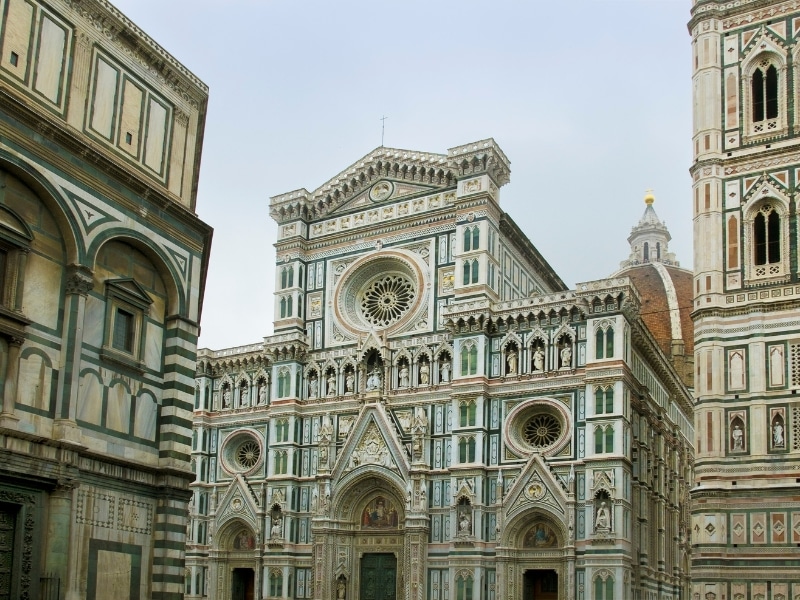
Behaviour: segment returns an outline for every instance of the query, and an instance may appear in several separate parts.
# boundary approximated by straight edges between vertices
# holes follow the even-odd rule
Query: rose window
[[[394,274],[384,276],[372,282],[370,286],[364,291],[360,302],[362,313],[368,322],[379,327],[385,327],[399,320],[412,304],[416,296],[413,282],[402,275]]]
[[[547,414],[537,414],[528,420],[524,428],[523,434],[526,441],[535,448],[543,448],[552,445],[558,438],[561,432],[561,424],[553,415]]]
[[[235,457],[237,462],[242,468],[249,469],[257,464],[261,454],[260,446],[256,442],[251,440],[241,444],[236,451]]]
[[[263,451],[262,444],[257,433],[249,430],[241,430],[229,436],[223,441],[220,451],[221,467],[228,473],[252,473],[263,464]]]

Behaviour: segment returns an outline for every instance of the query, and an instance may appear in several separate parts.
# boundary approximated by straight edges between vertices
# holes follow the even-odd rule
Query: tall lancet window
[[[764,69],[765,65],[763,65],[753,72],[752,83],[753,113],[753,122],[758,122],[778,117],[778,75],[777,70],[774,65],[770,65]]]
[[[754,261],[756,265],[770,264],[780,262],[781,258],[780,237],[780,233],[781,227],[779,214],[769,205],[764,205],[755,217],[753,227],[755,256]]]

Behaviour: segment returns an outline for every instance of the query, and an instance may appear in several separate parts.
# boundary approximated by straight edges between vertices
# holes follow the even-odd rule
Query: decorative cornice
[[[203,108],[208,99],[208,86],[186,68],[115,7],[105,0],[63,0],[64,5],[82,17],[93,27],[127,56],[135,61],[163,84],[171,89],[181,98],[195,108]]]

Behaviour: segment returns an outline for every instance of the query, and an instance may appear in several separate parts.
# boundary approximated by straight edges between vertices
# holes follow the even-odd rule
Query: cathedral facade
[[[771,599],[800,597],[800,510],[797,500],[800,436],[800,406],[795,397],[800,384],[800,290],[798,273],[797,188],[800,175],[800,114],[797,109],[800,12],[796,3],[771,1],[714,2],[695,2],[689,27],[692,38],[694,97],[694,162],[692,166],[695,249],[694,298],[697,485],[692,493],[693,599]]]
[[[510,180],[509,161],[491,138],[437,154],[379,147],[312,192],[302,189],[271,198],[271,214],[278,226],[273,335],[248,346],[198,353],[192,459],[194,496],[190,506],[185,587],[186,598],[396,599],[435,600],[686,598],[689,591],[689,493],[693,463],[693,404],[687,387],[693,372],[675,296],[677,264],[667,248],[669,236],[652,209],[652,199],[631,237],[632,256],[614,276],[568,288],[500,205],[500,188]],[[671,290],[664,304],[668,317],[649,322],[641,290]]]
[[[211,231],[194,213],[200,153],[207,100],[207,87],[105,0],[5,0],[0,3],[0,415],[0,600],[165,599],[182,597],[185,516],[189,499],[191,422],[196,344]]]

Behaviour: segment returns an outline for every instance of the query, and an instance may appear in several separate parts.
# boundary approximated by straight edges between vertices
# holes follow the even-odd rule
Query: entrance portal
[[[527,570],[524,574],[524,600],[558,600],[558,576],[555,570]]]
[[[234,568],[232,574],[231,600],[254,600],[255,584],[255,574],[252,568]]]
[[[394,600],[396,596],[396,558],[394,554],[379,554],[365,554],[361,560],[361,587],[360,600]]]

